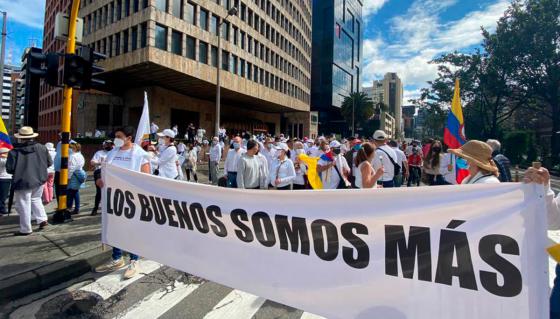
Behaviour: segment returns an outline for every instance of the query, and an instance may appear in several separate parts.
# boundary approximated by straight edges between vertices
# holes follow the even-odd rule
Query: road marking
[[[157,318],[173,307],[199,287],[199,284],[186,284],[175,280],[174,285],[167,286],[165,289],[160,289],[146,297],[141,301],[125,311],[125,313],[119,315],[115,318],[124,319],[141,319],[145,318],[148,319]]]
[[[304,312],[300,318],[301,319],[324,319],[326,318],[317,315],[305,312]]]
[[[140,274],[130,279],[126,280],[123,279],[123,275],[127,267],[113,272],[100,278],[96,281],[80,289],[81,291],[85,291],[95,293],[102,297],[105,300],[109,298],[137,280],[154,271],[162,267],[162,264],[148,260],[139,260],[139,268]]]
[[[251,318],[258,311],[261,306],[265,303],[266,299],[247,293],[238,290],[234,290],[218,303],[203,319],[215,319],[244,318]]]

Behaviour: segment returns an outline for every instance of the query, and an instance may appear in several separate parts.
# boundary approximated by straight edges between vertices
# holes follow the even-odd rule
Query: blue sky
[[[373,80],[382,78],[386,72],[397,72],[405,84],[405,100],[419,96],[419,89],[426,86],[426,81],[434,79],[437,75],[436,67],[426,62],[446,52],[457,51],[469,51],[481,43],[480,27],[484,26],[492,30],[509,5],[510,0],[364,0],[364,13],[365,27],[364,46],[363,85],[370,86]],[[0,0],[0,10],[8,12],[7,62],[19,64],[23,49],[29,45],[31,39],[35,39],[36,45],[41,46],[45,0]]]
[[[403,81],[405,88],[405,104],[408,99],[418,97],[420,89],[426,86],[426,81],[437,78],[437,71],[436,66],[428,64],[430,60],[444,53],[454,51],[467,52],[471,51],[480,44],[482,39],[480,27],[483,26],[491,30],[495,29],[496,23],[510,4],[508,0],[365,0],[364,13],[366,24],[364,45],[363,86],[371,86],[372,80],[379,79],[387,72],[397,72]]]

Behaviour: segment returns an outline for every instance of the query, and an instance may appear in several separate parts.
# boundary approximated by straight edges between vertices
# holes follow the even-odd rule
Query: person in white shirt
[[[376,171],[383,167],[384,173],[383,177],[377,182],[385,188],[390,188],[394,187],[394,181],[395,169],[394,165],[398,165],[397,162],[398,158],[395,152],[391,147],[387,145],[387,136],[383,130],[376,130],[373,137],[376,148],[376,154],[373,160],[372,166]]]
[[[159,130],[159,126],[156,125],[155,122],[152,122],[150,126],[150,140],[155,142],[157,133]]]
[[[405,179],[408,178],[408,166],[407,159],[405,154],[402,150],[398,148],[398,144],[395,140],[391,140],[388,144],[395,152],[397,156],[397,160],[396,162],[401,168],[401,170],[398,175],[396,173],[395,175],[393,181],[394,179],[394,186],[397,187],[401,187]]]
[[[237,168],[239,159],[245,151],[241,146],[241,138],[238,136],[232,139],[232,146],[228,152],[224,165],[224,171],[227,178],[227,184],[229,188],[237,188]]]
[[[54,177],[55,175],[54,160],[56,156],[56,149],[54,148],[54,144],[49,142],[45,144],[50,156],[53,161],[53,165],[48,168],[48,178],[45,184],[42,197],[44,206],[53,201],[54,191]],[[11,175],[10,178],[11,181]]]
[[[375,150],[375,145],[368,143],[363,143],[360,148],[356,153],[354,163],[357,168],[355,172],[355,184],[356,188],[362,189],[377,188],[377,182],[384,174],[383,166],[376,170],[373,167],[371,163],[376,155]]]
[[[12,175],[6,172],[6,165],[8,154],[10,150],[7,148],[0,148],[0,216],[8,213],[6,207],[5,202],[9,195],[12,177]],[[50,202],[53,198],[52,187],[52,181],[54,178],[54,167],[51,174],[49,174],[49,178],[51,181]],[[54,146],[51,142],[51,148],[55,149]]]
[[[274,147],[274,139],[270,138],[265,138],[264,142],[262,146],[259,151],[259,153],[263,155],[266,159],[268,164],[268,169],[269,173],[272,169],[272,166],[274,161],[276,157],[276,150]],[[268,182],[272,187],[272,181],[269,180]]]
[[[165,129],[162,133],[158,133],[158,137],[163,138],[163,144],[160,148],[160,152],[158,157],[152,159],[150,164],[158,166],[159,176],[164,178],[175,179],[179,176],[178,167],[177,149],[174,145],[175,132],[169,129]]]
[[[71,212],[72,215],[79,214],[80,206],[80,187],[78,186],[76,190],[70,187],[72,179],[79,179],[77,176],[81,174],[86,174],[83,170],[85,163],[85,159],[81,152],[81,145],[76,142],[71,142],[69,146],[70,156],[69,160],[67,192],[67,209],[70,210],[74,205],[74,208]]]
[[[177,147],[176,145],[178,155],[184,155],[184,154],[186,150],[186,145],[182,142],[181,142],[177,144]]]
[[[210,179],[213,185],[217,185],[219,177],[219,163],[222,157],[222,147],[219,142],[219,137],[213,137],[212,144],[210,148],[209,161],[209,171]]]
[[[94,173],[94,180],[96,188],[96,193],[94,205],[91,214],[93,216],[97,215],[99,207],[101,200],[101,187],[99,187],[98,182],[101,178],[101,167],[103,163],[106,159],[108,154],[113,148],[113,143],[110,139],[103,142],[103,149],[96,152],[93,157],[90,163],[95,168]]]
[[[498,176],[498,169],[492,158],[492,148],[484,142],[476,140],[470,140],[458,149],[449,149],[448,151],[466,160],[468,164],[469,175],[463,180],[461,184],[490,184],[501,183],[497,176]]]
[[[457,184],[456,171],[456,156],[448,152],[445,152],[442,157],[442,159],[440,165],[440,173],[443,177],[446,184]]]
[[[191,182],[191,174],[193,177],[194,182],[198,183],[197,169],[198,155],[198,148],[189,143],[186,148],[186,153],[184,165],[186,174],[187,181]]]
[[[296,173],[296,177],[293,183],[293,190],[301,190],[306,189],[307,167],[305,163],[299,159],[299,155],[305,154],[304,148],[304,144],[300,142],[296,142],[294,145],[295,158],[293,162],[294,162],[294,166]]]
[[[120,128],[116,130],[114,142],[115,147],[107,156],[106,160],[108,164],[147,174],[151,172],[149,159],[149,155],[138,145],[134,143],[134,130],[130,128]],[[126,265],[122,257],[122,250],[116,247],[113,247],[112,259],[109,263],[95,268],[95,272],[111,272],[120,269]],[[126,280],[135,276],[138,272],[138,256],[130,252],[130,262],[123,276]],[[99,186],[104,188],[104,183],[102,179]]]
[[[289,158],[290,152],[288,146],[284,143],[279,143],[276,147],[277,153],[277,157],[275,160],[270,173],[270,178],[273,182],[274,187],[278,190],[290,190],[293,182],[296,178],[296,174],[293,162]]]
[[[350,168],[345,158],[341,153],[340,148],[341,144],[335,140],[328,144],[324,143],[322,150],[325,155],[317,162],[317,171],[321,176],[323,187],[325,189],[349,188],[350,184],[347,179],[347,177],[350,172]],[[332,156],[332,160],[325,159],[324,157],[329,157],[330,153]]]

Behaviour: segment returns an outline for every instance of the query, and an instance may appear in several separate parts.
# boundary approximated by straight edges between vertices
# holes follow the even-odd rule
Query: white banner
[[[546,253],[546,225],[542,186],[513,184],[362,190],[283,191],[236,190],[176,181],[108,166],[103,171],[106,186],[103,203],[103,242],[215,282],[329,318],[397,319],[412,318],[494,319],[501,318],[543,319],[548,317],[548,263]]]

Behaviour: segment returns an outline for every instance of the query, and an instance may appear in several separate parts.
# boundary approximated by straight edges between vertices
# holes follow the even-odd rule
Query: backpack
[[[401,166],[396,163],[393,159],[386,151],[381,148],[377,148],[377,150],[379,150],[385,153],[394,167],[394,176],[398,176],[401,172]]]

